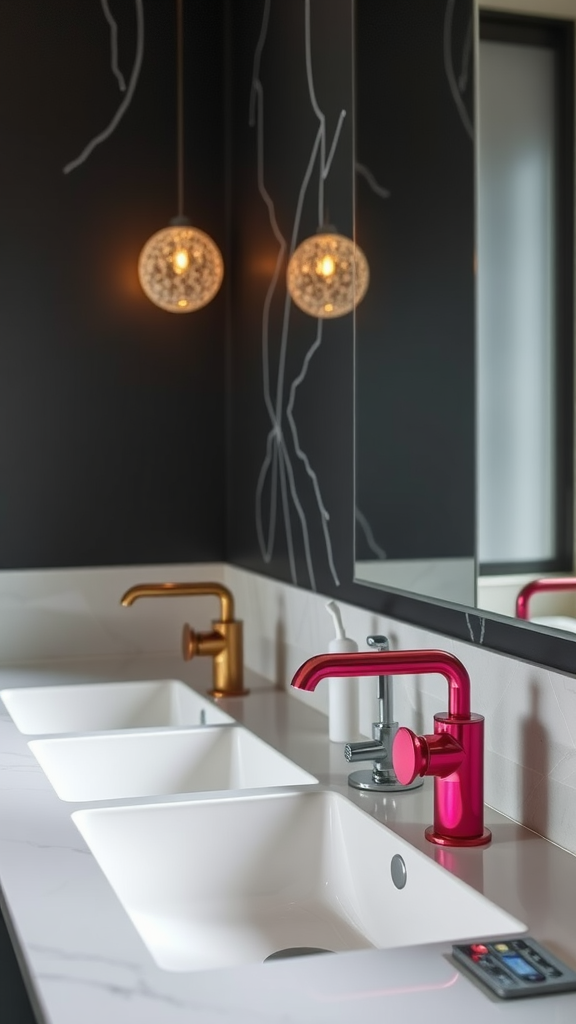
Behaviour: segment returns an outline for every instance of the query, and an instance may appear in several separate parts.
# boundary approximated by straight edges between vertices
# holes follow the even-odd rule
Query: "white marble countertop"
[[[449,958],[449,944],[394,950],[370,950],[218,970],[181,973],[162,971],[152,959],[70,818],[79,805],[60,801],[0,701],[0,891],[4,910],[38,1020],[45,1024],[185,1024],[191,1021],[286,1024],[340,1024],[365,1015],[368,1019],[460,1020],[465,1012],[468,1024],[500,1019],[527,1024],[541,1020],[544,1012],[557,1024],[571,1024],[576,1018],[576,993],[509,1002],[494,1000],[458,971]],[[432,819],[432,789],[428,779],[421,790],[395,797],[361,793],[346,786],[348,768],[340,746],[327,741],[327,718],[250,674],[250,697],[220,702],[221,706],[246,726],[316,776],[322,785],[340,792],[527,925],[531,934],[576,969],[576,858],[488,808],[486,819],[493,832],[493,844],[481,849],[444,851],[425,842],[423,829]],[[104,659],[0,669],[0,688],[125,679],[182,679],[203,692],[207,687],[209,666],[201,662],[187,667],[178,658]]]

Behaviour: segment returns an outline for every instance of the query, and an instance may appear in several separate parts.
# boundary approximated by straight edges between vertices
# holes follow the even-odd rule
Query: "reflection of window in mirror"
[[[574,130],[573,23],[480,13],[479,93],[478,227],[478,545],[481,576],[514,576],[517,580],[553,572],[573,572],[573,540],[573,362]],[[494,607],[484,599],[480,583],[479,605]]]

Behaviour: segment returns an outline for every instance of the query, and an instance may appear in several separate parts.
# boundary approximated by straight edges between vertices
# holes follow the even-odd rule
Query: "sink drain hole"
[[[290,947],[276,951],[265,958],[263,962],[278,960],[287,958],[319,954],[332,953],[334,951],[317,947],[309,947],[304,946],[300,947]]]

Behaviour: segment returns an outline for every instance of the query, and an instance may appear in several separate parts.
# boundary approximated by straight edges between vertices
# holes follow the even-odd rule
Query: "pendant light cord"
[[[176,0],[177,28],[177,182],[178,204],[178,216],[183,218],[184,208],[184,122],[183,71],[183,0]]]

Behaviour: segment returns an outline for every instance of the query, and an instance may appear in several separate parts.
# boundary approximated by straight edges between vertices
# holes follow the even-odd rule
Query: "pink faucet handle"
[[[446,733],[418,736],[406,727],[400,727],[397,732],[394,740],[392,753],[394,770],[399,781],[404,785],[411,783],[417,776],[430,775],[445,778],[457,770],[462,762],[464,754],[463,747],[450,735]]]
[[[393,744],[392,757],[395,774],[402,785],[410,785],[417,776],[424,776],[428,763],[428,748],[424,737],[420,737],[406,727],[400,727],[397,731]]]

